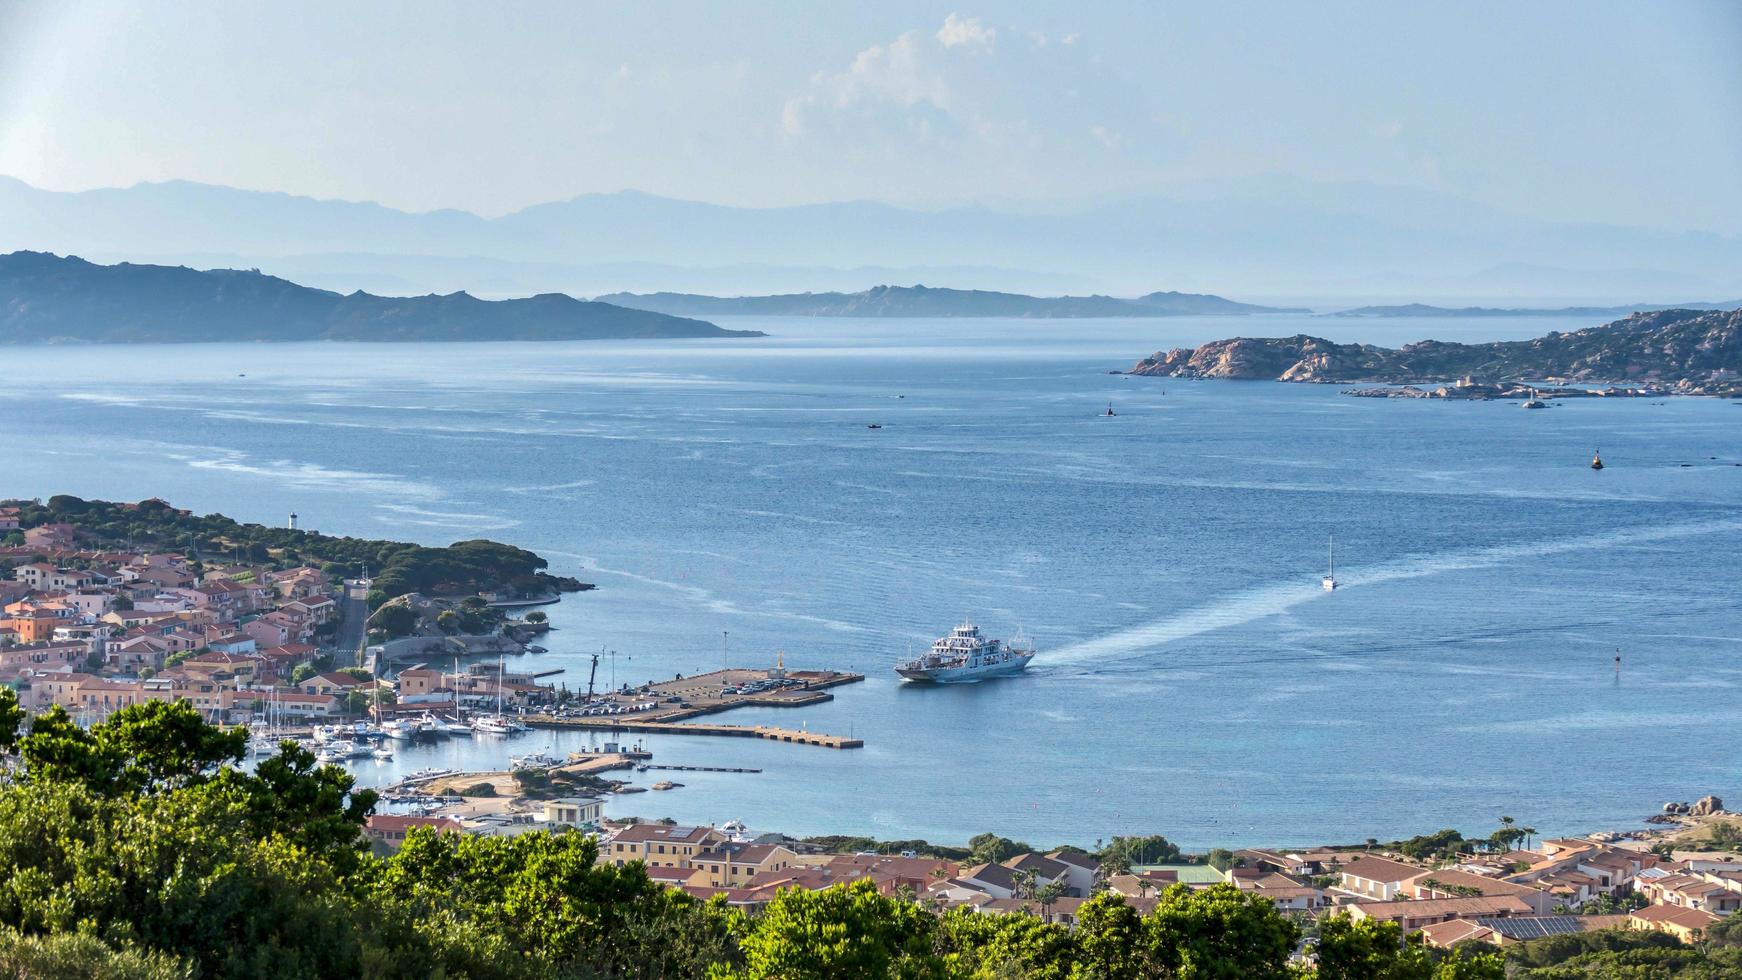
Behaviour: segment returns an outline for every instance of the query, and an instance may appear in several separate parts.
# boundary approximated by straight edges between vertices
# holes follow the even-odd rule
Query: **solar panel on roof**
[[[1571,915],[1558,916],[1506,917],[1484,918],[1477,920],[1484,926],[1509,939],[1520,940],[1535,939],[1553,935],[1574,934],[1585,930],[1579,916]]]

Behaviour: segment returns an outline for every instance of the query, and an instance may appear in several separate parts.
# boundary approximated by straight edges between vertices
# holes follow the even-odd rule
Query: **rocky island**
[[[1193,349],[1177,348],[1142,359],[1127,373],[1146,376],[1408,386],[1349,391],[1353,394],[1395,397],[1498,398],[1686,394],[1742,397],[1742,309],[1727,312],[1678,309],[1634,314],[1607,324],[1567,333],[1553,332],[1535,340],[1474,344],[1422,341],[1397,349],[1365,344],[1344,344],[1305,335],[1282,338],[1236,338],[1212,342]],[[1418,385],[1442,385],[1430,392]]]
[[[345,294],[307,287],[253,270],[197,270],[184,267],[135,264],[99,265],[76,257],[21,251],[0,256],[0,344],[342,341],[551,341],[561,340],[762,337],[760,331],[726,330],[704,321],[552,294],[487,302],[463,292],[410,297],[377,296],[359,291]]]

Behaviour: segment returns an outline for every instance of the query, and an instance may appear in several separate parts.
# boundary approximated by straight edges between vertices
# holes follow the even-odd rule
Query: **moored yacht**
[[[897,664],[895,670],[906,679],[944,683],[977,681],[989,677],[1004,676],[1022,671],[1033,658],[1036,651],[1006,644],[1003,640],[985,638],[976,625],[965,623],[933,643],[930,651],[918,658]]]

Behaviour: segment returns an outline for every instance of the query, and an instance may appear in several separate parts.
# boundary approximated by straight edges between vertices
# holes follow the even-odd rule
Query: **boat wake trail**
[[[1135,656],[1178,640],[1284,613],[1305,603],[1329,598],[1310,576],[1304,575],[1298,580],[1275,582],[1225,595],[1208,603],[1168,617],[1042,653],[1041,660],[1048,666],[1106,662]],[[1651,526],[1551,540],[1502,545],[1465,551],[1404,558],[1362,569],[1345,569],[1338,577],[1338,591],[1450,572],[1484,568],[1543,556],[1633,544],[1640,544],[1742,530],[1742,517],[1702,522]]]

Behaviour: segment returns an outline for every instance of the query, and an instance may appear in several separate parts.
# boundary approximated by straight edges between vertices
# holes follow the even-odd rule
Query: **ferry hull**
[[[1029,653],[995,665],[976,667],[912,668],[898,667],[897,671],[903,678],[914,681],[936,683],[970,683],[990,678],[1012,675],[1023,671],[1035,654]]]

